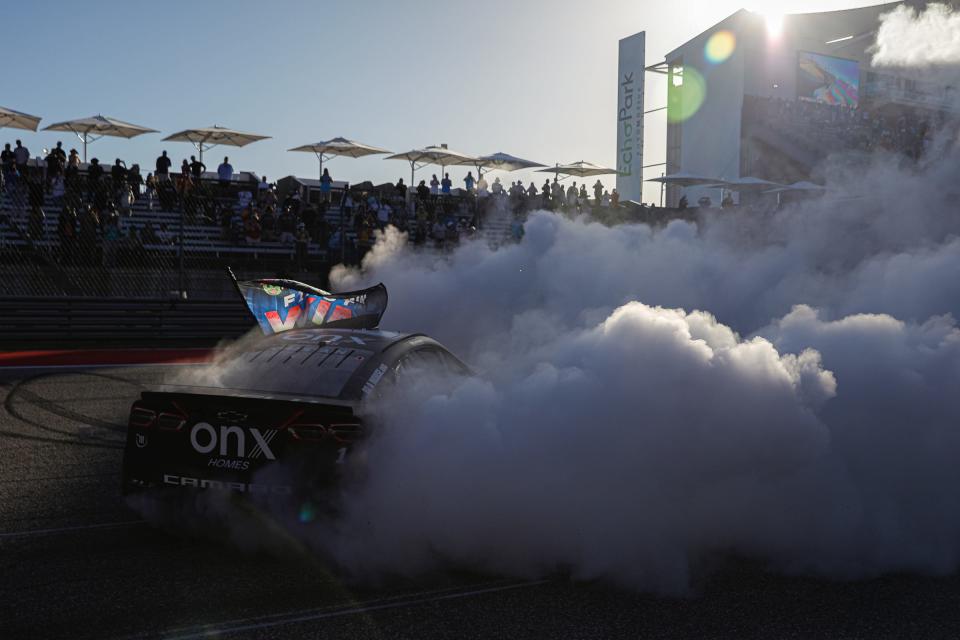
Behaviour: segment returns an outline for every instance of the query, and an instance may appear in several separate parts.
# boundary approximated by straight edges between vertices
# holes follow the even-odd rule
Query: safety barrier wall
[[[60,298],[0,298],[0,349],[18,349],[45,346],[78,346],[120,344],[147,346],[172,346],[215,345],[218,341],[238,338],[255,326],[254,322],[239,297],[231,301],[132,300],[128,301],[82,297]]]

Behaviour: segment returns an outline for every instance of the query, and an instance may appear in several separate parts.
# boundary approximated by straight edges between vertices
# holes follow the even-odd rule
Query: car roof
[[[310,327],[285,332],[269,336],[265,336],[261,339],[248,343],[247,349],[256,350],[273,347],[299,345],[303,346],[312,345],[316,346],[329,345],[355,345],[359,348],[379,353],[393,345],[416,334],[403,333],[373,329],[342,329],[323,327]]]
[[[426,346],[444,347],[428,336],[377,330],[335,329],[318,327],[295,330],[275,335],[243,340],[226,350],[216,364],[219,393],[263,397],[285,397],[353,403],[362,399],[365,384],[380,378],[394,360],[411,349]],[[176,391],[209,393],[215,390],[210,387],[190,389],[178,383]]]

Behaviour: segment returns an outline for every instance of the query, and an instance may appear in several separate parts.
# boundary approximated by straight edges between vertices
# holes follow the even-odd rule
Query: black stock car
[[[359,416],[361,406],[389,385],[425,369],[447,375],[467,375],[468,368],[434,339],[421,335],[407,335],[375,330],[335,329],[324,327],[299,329],[270,336],[237,347],[217,368],[223,373],[216,388],[200,386],[171,386],[159,391],[145,391],[131,408],[121,481],[124,493],[152,490],[171,493],[184,490],[216,490],[273,497],[288,496],[301,500],[334,485],[353,447],[369,430]]]
[[[218,490],[273,499],[313,497],[336,484],[353,446],[367,435],[370,426],[362,421],[362,406],[389,385],[422,372],[444,376],[469,374],[467,367],[432,338],[421,335],[406,335],[377,330],[387,302],[387,289],[381,284],[364,290],[334,294],[295,281],[271,279],[238,282],[230,272],[234,285],[266,337],[244,340],[229,348],[214,368],[197,377],[204,383],[144,392],[131,408],[122,472],[123,493],[147,491],[178,495],[186,491]]]

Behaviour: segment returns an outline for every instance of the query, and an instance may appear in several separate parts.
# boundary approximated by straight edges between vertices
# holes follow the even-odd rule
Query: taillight
[[[153,425],[156,419],[156,412],[150,409],[134,404],[131,410],[129,422],[129,427],[144,428],[148,428]]]
[[[288,427],[288,431],[295,440],[314,441],[320,441],[326,438],[328,434],[327,428],[321,424],[298,423],[293,426]]]
[[[328,425],[328,432],[333,439],[340,443],[345,444],[355,442],[362,437],[362,426],[358,423],[337,423]]]
[[[302,410],[295,413],[281,428],[287,430],[294,441],[313,442],[331,441],[340,444],[350,444],[362,438],[362,425],[358,422],[347,422],[335,419],[328,422],[322,415],[316,416],[305,415]]]
[[[186,421],[184,417],[173,413],[163,412],[157,418],[156,425],[159,430],[179,431],[184,425]]]

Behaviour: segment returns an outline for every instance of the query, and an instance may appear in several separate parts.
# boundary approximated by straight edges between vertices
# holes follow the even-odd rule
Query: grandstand
[[[141,194],[122,212],[116,212],[111,178],[104,176],[98,188],[105,200],[93,208],[102,212],[85,232],[86,201],[96,199],[80,187],[81,206],[69,207],[66,196],[44,188],[42,168],[33,164],[30,177],[18,186],[7,184],[0,197],[0,296],[84,296],[139,298],[227,299],[236,295],[224,273],[228,266],[243,277],[295,277],[325,285],[330,265],[340,262],[356,265],[374,240],[366,217],[362,216],[366,191],[354,190],[345,183],[335,183],[330,203],[321,205],[312,197],[303,214],[319,218],[310,224],[309,239],[300,249],[294,236],[279,237],[275,234],[252,241],[230,225],[258,190],[258,176],[240,173],[226,192],[211,174],[204,176],[197,198],[174,196],[166,203],[160,193],[151,198]],[[496,247],[510,238],[510,217],[495,207],[483,219],[481,239]],[[400,202],[391,221],[403,228],[414,228],[417,219]],[[446,208],[458,219],[471,210],[468,198],[450,198]],[[80,212],[71,233],[65,235],[63,218],[71,207]],[[440,257],[444,252],[434,242],[425,242],[416,249]],[[286,182],[314,186],[310,181],[291,178]],[[346,242],[339,243],[341,224]],[[385,201],[393,194],[377,193]],[[85,182],[86,165],[79,178]]]

